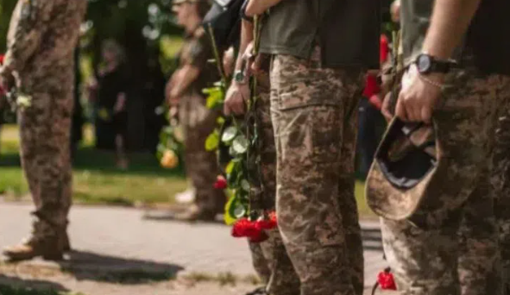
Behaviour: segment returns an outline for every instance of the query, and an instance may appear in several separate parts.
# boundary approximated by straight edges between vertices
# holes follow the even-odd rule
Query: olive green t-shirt
[[[452,57],[465,66],[473,66],[486,73],[500,73],[510,75],[510,19],[507,15],[510,11],[510,0],[482,0],[473,20],[466,34],[463,38],[462,44],[456,50]],[[430,24],[430,19],[432,15],[434,0],[401,0],[401,9],[402,41],[404,60],[406,66],[415,61],[417,55],[421,53],[424,40]]]
[[[315,45],[319,45],[321,49],[322,66],[327,67],[379,68],[379,49],[381,6],[381,1],[369,0],[285,0],[270,9],[265,17],[261,35],[260,52],[270,54],[277,54],[290,55],[305,59],[309,58]]]
[[[219,74],[217,69],[213,63],[207,61],[214,58],[213,49],[210,38],[202,27],[199,27],[194,33],[186,37],[182,48],[179,54],[180,67],[187,65],[191,65],[200,69],[200,73],[198,77],[185,92],[188,94],[202,94],[203,89],[210,86],[219,80]]]

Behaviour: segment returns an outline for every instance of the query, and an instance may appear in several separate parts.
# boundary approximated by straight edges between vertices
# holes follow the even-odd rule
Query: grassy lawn
[[[175,193],[185,190],[188,185],[182,170],[165,170],[160,167],[156,158],[150,154],[135,154],[131,156],[131,168],[126,171],[121,171],[115,168],[114,155],[111,153],[95,151],[90,144],[91,133],[87,128],[85,144],[78,152],[74,167],[74,199],[81,202],[96,204],[101,203],[125,205],[131,205],[137,202],[150,203],[171,202]],[[28,190],[27,185],[22,173],[18,152],[18,132],[16,126],[3,126],[1,133],[0,150],[0,191],[11,197],[20,197],[26,195]]]
[[[115,168],[113,154],[95,151],[91,146],[92,137],[91,129],[87,128],[85,134],[85,145],[78,151],[74,171],[74,201],[94,204],[131,205],[137,202],[146,203],[165,203],[173,201],[174,194],[186,189],[187,183],[182,171],[165,170],[160,167],[156,158],[149,154],[137,154],[131,156],[131,168],[127,171],[120,171]],[[0,161],[0,192],[4,192],[10,196],[19,197],[27,194],[27,186],[19,165],[18,146],[18,129],[14,126],[3,126],[1,133],[0,146],[1,150]],[[363,217],[369,217],[373,215],[366,205],[364,198],[364,183],[358,180],[355,191],[360,211]]]

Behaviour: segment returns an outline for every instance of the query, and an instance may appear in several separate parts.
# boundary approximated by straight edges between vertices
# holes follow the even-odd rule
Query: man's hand
[[[421,77],[415,65],[412,65],[402,78],[402,89],[399,95],[396,108],[396,115],[403,121],[431,123],[432,112],[439,100],[441,92],[441,88],[424,80],[427,79],[434,83],[442,84],[444,77],[439,74],[427,75],[427,77]]]
[[[247,102],[250,96],[250,91],[249,84],[238,84],[234,82],[229,88],[227,92],[225,101],[224,106],[224,111],[225,115],[229,115],[233,114],[238,115],[242,115],[245,113],[246,107]]]
[[[385,96],[382,103],[381,112],[384,117],[388,123],[392,120],[394,116],[390,109],[391,103],[391,97],[392,93],[390,92],[388,92]]]
[[[250,17],[252,17],[256,15],[260,15],[264,13],[267,10],[282,1],[283,0],[250,0],[246,8],[246,10],[245,14]]]

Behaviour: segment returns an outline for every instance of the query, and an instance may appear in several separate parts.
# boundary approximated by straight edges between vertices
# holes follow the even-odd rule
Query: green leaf
[[[221,87],[215,87],[213,88],[204,89],[203,92],[207,94],[208,94],[208,96],[206,102],[206,106],[210,109],[211,109],[215,108],[223,103],[225,97],[225,93]]]
[[[230,161],[227,165],[225,170],[227,174],[232,174],[232,173],[236,167],[236,162],[232,161]]]
[[[247,151],[249,144],[249,142],[245,136],[241,134],[234,139],[232,146],[233,150],[238,154],[243,154]]]
[[[234,210],[234,215],[237,219],[241,218],[245,216],[247,211],[245,207],[240,203],[237,203],[237,204]]]
[[[211,133],[206,140],[205,145],[205,147],[206,151],[213,151],[217,149],[219,145],[219,134],[215,131],[216,132]]]
[[[245,179],[244,178],[241,182],[241,187],[244,191],[248,192],[250,191],[250,187],[251,187],[249,182]]]
[[[230,197],[226,205],[225,204],[225,209],[224,220],[225,224],[229,225],[233,225],[236,221],[237,219],[234,214],[235,209],[238,203],[239,203],[237,198],[235,196],[231,196],[233,197]]]
[[[226,128],[222,135],[222,142],[228,143],[232,141],[236,136],[238,133],[238,131],[236,127],[233,126]]]
[[[238,155],[234,149],[233,146],[230,146],[229,151],[230,156],[235,157]]]

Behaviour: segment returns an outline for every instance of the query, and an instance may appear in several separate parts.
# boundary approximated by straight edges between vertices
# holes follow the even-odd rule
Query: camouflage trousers
[[[497,102],[498,110],[498,119],[493,156],[493,170],[491,176],[492,193],[495,197],[495,211],[497,223],[499,230],[499,242],[502,265],[502,274],[504,285],[505,294],[510,294],[510,77],[507,77],[504,87],[498,92],[500,101]],[[469,264],[460,265],[461,281],[463,288],[463,295],[471,294],[475,280],[470,279],[478,273],[476,269],[470,269]],[[476,251],[477,248],[471,249],[465,248],[465,256],[470,257],[475,257],[479,255]]]
[[[397,221],[382,220],[383,242],[386,255],[391,267],[395,273],[398,287],[402,294],[425,295],[447,295],[468,294],[473,295],[492,294],[496,295],[501,294],[501,278],[497,237],[498,233],[494,210],[494,198],[490,181],[492,168],[491,160],[496,121],[496,110],[501,93],[505,86],[505,79],[499,76],[478,76],[470,70],[453,72],[447,76],[447,84],[451,86],[444,91],[441,103],[433,115],[437,139],[439,143],[442,163],[440,167],[437,187],[431,188],[431,194],[438,197],[423,204],[419,210],[409,220]]]
[[[216,154],[205,150],[205,143],[207,138],[214,130],[218,116],[218,112],[209,110],[205,104],[205,99],[199,95],[191,95],[182,98],[180,102],[179,111],[179,118],[184,130],[185,162],[187,176],[191,179],[193,185],[196,191],[195,202],[199,209],[208,212],[218,213],[223,211],[226,200],[226,197],[223,190],[215,189],[214,184],[220,172],[218,165]]]
[[[301,295],[342,295],[363,294],[363,255],[358,214],[354,193],[354,159],[357,131],[357,113],[360,87],[362,83],[362,74],[358,71],[323,69],[320,63],[320,49],[316,48],[310,60],[305,60],[285,55],[277,55],[273,57],[271,73],[271,110],[277,153],[277,190],[276,205],[279,229],[288,253],[301,282]]]
[[[267,293],[273,295],[295,295],[300,293],[300,282],[287,253],[278,229],[268,231],[269,239],[261,243],[250,243],[250,248],[254,267],[257,273],[267,287]],[[269,77],[267,73],[262,73],[257,77],[258,83],[258,96],[255,106],[255,115],[258,123],[260,164],[260,182],[257,184],[252,184],[252,188],[261,194],[261,206],[268,210],[275,210],[276,180],[276,153],[273,126],[272,127],[270,108],[270,94]]]
[[[18,115],[20,130],[21,162],[36,209],[33,214],[36,218],[34,229],[34,238],[53,238],[65,231],[68,222],[67,218],[71,204],[72,186],[72,171],[70,155],[70,134],[71,118],[73,107],[73,91],[72,87],[74,76],[73,67],[69,66],[68,70],[51,77],[51,79],[42,79],[32,78],[30,82],[32,86],[24,88],[32,98],[31,106],[20,110]]]

